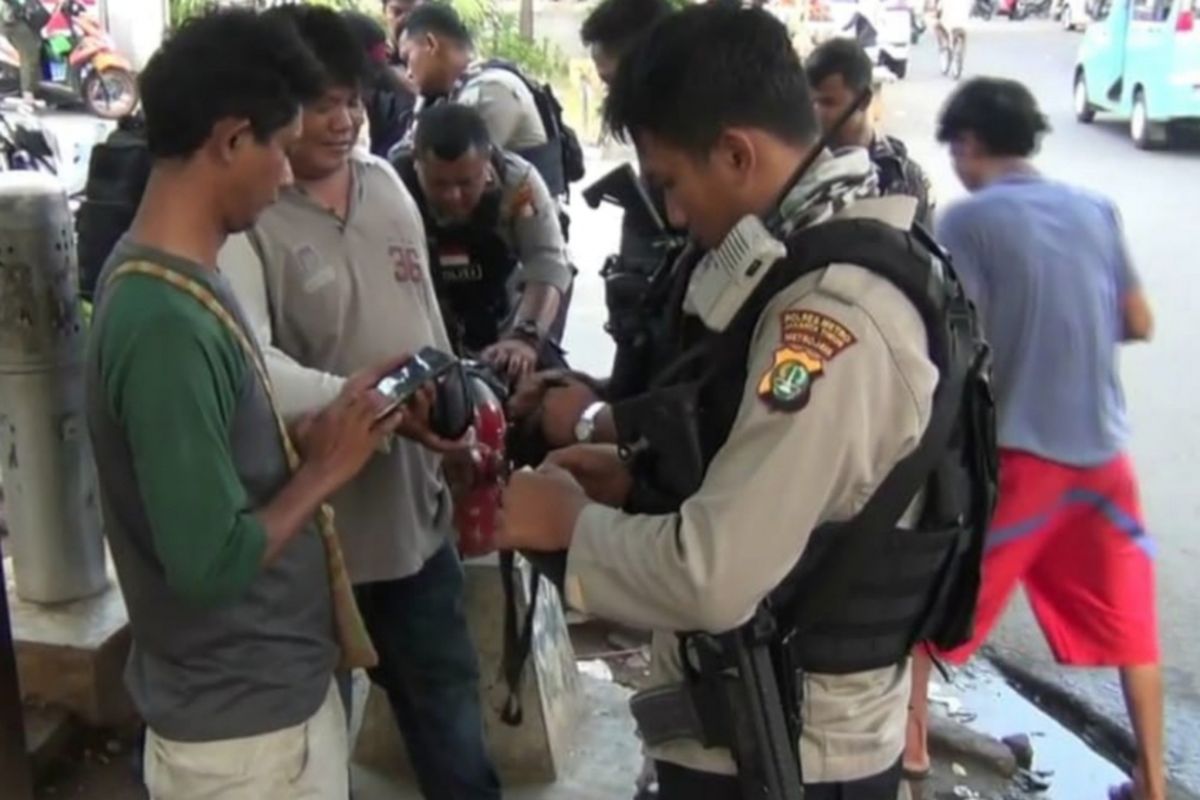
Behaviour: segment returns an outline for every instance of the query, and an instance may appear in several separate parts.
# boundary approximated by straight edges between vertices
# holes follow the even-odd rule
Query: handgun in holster
[[[803,800],[804,792],[797,748],[801,729],[802,673],[794,667],[777,633],[774,618],[766,607],[761,605],[752,619],[743,626],[725,634],[690,633],[680,637],[680,654],[687,678],[683,682],[637,693],[630,704],[641,737],[649,748],[684,739],[696,741],[706,748],[728,748],[737,766],[743,797],[747,800]]]

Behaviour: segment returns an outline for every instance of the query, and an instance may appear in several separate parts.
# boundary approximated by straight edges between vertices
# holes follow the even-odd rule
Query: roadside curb
[[[962,761],[983,767],[1002,778],[1011,778],[1018,772],[1018,763],[1012,750],[1001,741],[973,729],[949,717],[930,711],[928,737],[930,754],[953,762]]]
[[[1100,754],[1128,773],[1136,761],[1136,748],[1132,733],[1121,724],[1091,704],[1084,698],[1053,681],[1014,654],[988,644],[980,652],[1017,691],[1082,739]],[[1200,800],[1199,795],[1169,778],[1167,788],[1171,800]]]

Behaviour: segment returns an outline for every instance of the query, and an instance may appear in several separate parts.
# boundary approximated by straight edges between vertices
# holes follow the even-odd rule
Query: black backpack
[[[78,259],[81,295],[91,300],[101,270],[117,242],[130,227],[147,184],[152,164],[142,121],[135,117],[128,117],[120,121],[118,128],[103,142],[96,145],[91,154],[84,196],[76,218]]]
[[[577,133],[563,120],[563,109],[549,83],[537,83],[525,75],[515,64],[499,59],[493,59],[482,64],[479,70],[499,69],[518,77],[533,95],[549,143],[556,146],[557,154],[561,159],[562,181],[555,180],[553,176],[543,175],[552,192],[563,194],[569,185],[582,179],[585,172],[584,154]]]

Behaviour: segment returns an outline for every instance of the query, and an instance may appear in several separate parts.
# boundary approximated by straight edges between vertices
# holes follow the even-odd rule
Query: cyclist
[[[955,77],[961,75],[963,56],[966,45],[966,28],[971,9],[971,0],[937,0],[937,21],[936,32],[943,73],[949,74],[955,68]]]

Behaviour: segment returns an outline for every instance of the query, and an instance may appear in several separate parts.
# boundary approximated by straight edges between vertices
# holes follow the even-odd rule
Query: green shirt
[[[184,597],[201,604],[227,602],[240,596],[257,575],[266,546],[266,536],[234,467],[228,433],[241,388],[251,369],[237,342],[213,314],[188,295],[158,279],[141,275],[124,276],[107,309],[106,323],[96,331],[98,354],[104,366],[103,393],[115,417],[122,421],[131,450],[140,493],[169,586]]]
[[[104,525],[128,610],[133,637],[126,681],[138,711],[157,734],[177,741],[208,741],[254,736],[300,724],[316,712],[326,696],[337,660],[327,558],[319,533],[312,524],[295,536],[267,566],[263,562],[267,534],[254,514],[270,502],[288,481],[290,473],[266,389],[234,336],[195,298],[155,277],[132,274],[108,283],[110,272],[128,261],[149,261],[198,281],[246,329],[244,316],[224,276],[194,263],[122,240],[101,276],[87,363],[89,429],[97,466]]]

